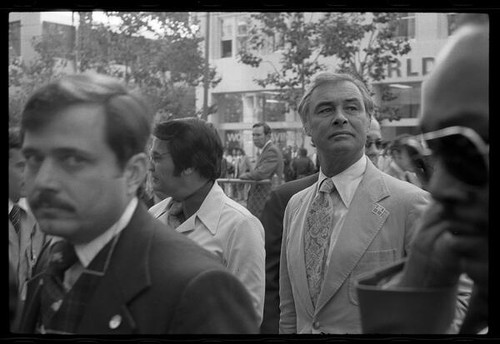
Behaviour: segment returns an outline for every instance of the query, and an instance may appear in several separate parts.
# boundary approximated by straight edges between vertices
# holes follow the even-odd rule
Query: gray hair
[[[373,116],[375,105],[368,89],[362,81],[349,74],[342,73],[322,72],[315,76],[307,88],[298,106],[298,111],[303,123],[305,123],[309,109],[311,95],[314,90],[321,85],[328,83],[336,83],[342,81],[349,81],[356,85],[362,95],[365,109],[371,119]]]

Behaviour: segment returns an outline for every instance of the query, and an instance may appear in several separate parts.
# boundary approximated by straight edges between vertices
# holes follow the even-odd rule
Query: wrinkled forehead
[[[484,139],[488,140],[489,112],[489,43],[487,31],[476,27],[464,27],[446,44],[438,58],[436,67],[422,85],[422,116],[420,124],[423,131],[427,132],[455,125],[470,127],[479,133]]]

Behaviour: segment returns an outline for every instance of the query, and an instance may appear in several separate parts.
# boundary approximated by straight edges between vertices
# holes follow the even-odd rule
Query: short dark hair
[[[349,74],[345,73],[322,72],[315,76],[307,88],[298,106],[298,112],[304,124],[308,114],[311,96],[313,92],[318,86],[329,83],[336,83],[342,81],[347,81],[353,83],[359,90],[362,96],[365,109],[370,119],[374,113],[375,105],[368,89],[364,82]]]
[[[266,135],[270,135],[271,133],[271,129],[269,125],[267,123],[263,122],[257,122],[259,123],[255,123],[252,127],[253,128],[259,127],[263,127],[264,129],[264,134]]]
[[[77,104],[94,104],[102,106],[105,118],[105,139],[116,156],[119,166],[123,169],[130,158],[134,155],[145,151],[146,146],[151,130],[151,111],[148,105],[136,91],[131,91],[121,82],[117,79],[109,76],[93,73],[85,73],[65,76],[38,89],[28,100],[22,114],[21,127],[22,133],[38,130],[57,117],[60,111]]]
[[[223,148],[221,140],[215,128],[212,124],[197,118],[182,118],[161,122],[154,127],[153,134],[156,138],[167,142],[169,152],[175,165],[174,171],[174,175],[178,176],[184,170],[188,168],[193,168],[197,170],[201,176],[210,180],[214,180],[220,177]]]

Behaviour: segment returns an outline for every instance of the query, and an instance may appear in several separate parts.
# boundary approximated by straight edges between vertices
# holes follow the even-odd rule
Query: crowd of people
[[[298,106],[301,122],[317,153],[312,159],[304,148],[297,148],[295,158],[272,142],[270,126],[264,122],[254,123],[251,134],[259,153],[253,166],[241,148],[226,153],[214,125],[198,118],[173,119],[153,124],[151,109],[141,96],[112,77],[96,74],[69,75],[38,88],[29,98],[22,113],[21,127],[9,129],[9,246],[10,328],[12,333],[33,334],[388,334],[483,334],[488,332],[489,87],[489,22],[485,15],[464,15],[459,30],[447,41],[422,87],[421,135],[401,135],[391,142],[384,141],[374,116],[375,104],[365,83],[348,74],[321,72],[311,80]],[[225,175],[250,181],[246,207],[229,197],[217,180]],[[236,184],[234,190],[242,198],[245,191]]]

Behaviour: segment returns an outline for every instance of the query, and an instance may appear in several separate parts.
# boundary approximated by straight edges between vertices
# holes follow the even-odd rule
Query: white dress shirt
[[[228,197],[217,183],[215,182],[199,209],[175,230],[182,233],[199,244],[200,246],[213,253],[224,266],[243,283],[251,295],[255,309],[258,315],[259,323],[262,322],[265,290],[265,263],[264,230],[259,220],[244,207]],[[150,213],[164,223],[167,223],[167,208],[171,199],[170,197],[148,209]]]
[[[334,217],[335,222],[330,239],[330,243],[328,255],[325,268],[325,272],[328,268],[332,252],[336,243],[340,230],[343,226],[350,204],[357,189],[362,179],[366,168],[367,158],[364,154],[359,160],[342,172],[330,178],[333,182],[337,191],[332,194]],[[318,189],[324,179],[329,178],[320,170],[319,177],[316,189],[317,194]]]

